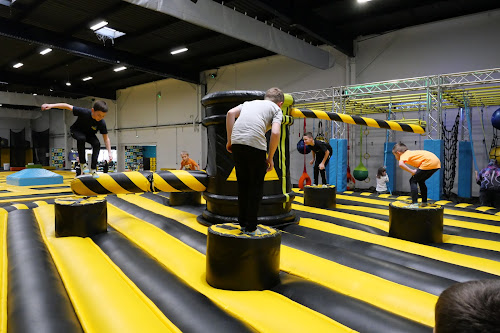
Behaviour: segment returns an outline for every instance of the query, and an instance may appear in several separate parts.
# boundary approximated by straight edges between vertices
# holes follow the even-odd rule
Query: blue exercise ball
[[[492,125],[492,126],[500,130],[500,108],[493,112],[491,119]]]
[[[304,145],[305,147],[305,154],[306,154],[310,153],[311,149],[311,147],[305,144],[302,138],[297,144],[297,149],[299,153],[304,154]]]

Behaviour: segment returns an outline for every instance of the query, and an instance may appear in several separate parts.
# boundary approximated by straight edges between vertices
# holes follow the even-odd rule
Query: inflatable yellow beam
[[[301,109],[293,108],[290,113],[291,116],[295,118],[316,118],[326,120],[330,120],[342,122],[355,125],[359,125],[392,130],[410,132],[420,134],[425,134],[425,127],[419,125],[405,124],[394,121],[377,120],[377,119],[349,115],[308,109]]]

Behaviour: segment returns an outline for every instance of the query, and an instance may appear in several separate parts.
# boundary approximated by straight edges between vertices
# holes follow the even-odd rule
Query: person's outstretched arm
[[[236,119],[240,114],[241,110],[239,107],[235,107],[228,111],[226,118],[226,122],[227,140],[226,148],[228,152],[232,152],[232,148],[231,138],[232,132]]]
[[[276,150],[279,143],[280,134],[281,130],[281,123],[275,122],[272,124],[271,133],[269,147],[269,151],[268,156],[266,161],[268,166],[267,171],[268,172],[274,169],[274,165],[273,158]]]
[[[112,160],[111,146],[109,136],[106,134],[101,134],[103,135],[103,139],[107,150],[108,151],[109,161],[110,163]]]
[[[58,109],[63,109],[72,111],[74,106],[66,103],[55,103],[53,104],[43,104],[41,107],[42,110],[47,110],[55,108]]]

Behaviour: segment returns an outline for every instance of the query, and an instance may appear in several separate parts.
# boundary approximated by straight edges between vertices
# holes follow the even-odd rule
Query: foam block
[[[63,177],[53,172],[43,169],[24,169],[6,177],[6,183],[10,185],[23,186],[44,185],[59,184],[63,184]]]

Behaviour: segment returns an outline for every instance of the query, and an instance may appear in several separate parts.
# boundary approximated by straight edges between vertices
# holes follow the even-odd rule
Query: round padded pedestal
[[[208,230],[206,261],[206,279],[209,284],[216,288],[230,290],[263,290],[271,288],[280,282],[279,275],[281,235],[279,231],[268,226],[258,225],[258,229],[264,234],[255,236],[242,233],[239,225],[230,223],[212,225]]]
[[[56,199],[54,203],[55,205],[55,231],[56,237],[63,237],[72,236],[87,237],[107,231],[107,202],[105,198],[93,197],[89,198],[72,198]]]
[[[201,192],[171,192],[169,195],[169,204],[170,206],[191,205],[200,205],[201,203]]]
[[[418,243],[442,243],[443,229],[443,214],[444,210],[442,206],[431,204],[424,205],[420,204],[414,208],[410,208],[408,203],[399,201],[395,201],[389,205],[389,236]]]
[[[304,205],[319,208],[333,209],[336,208],[336,187],[332,185],[319,185],[309,186],[309,185],[304,187]]]

